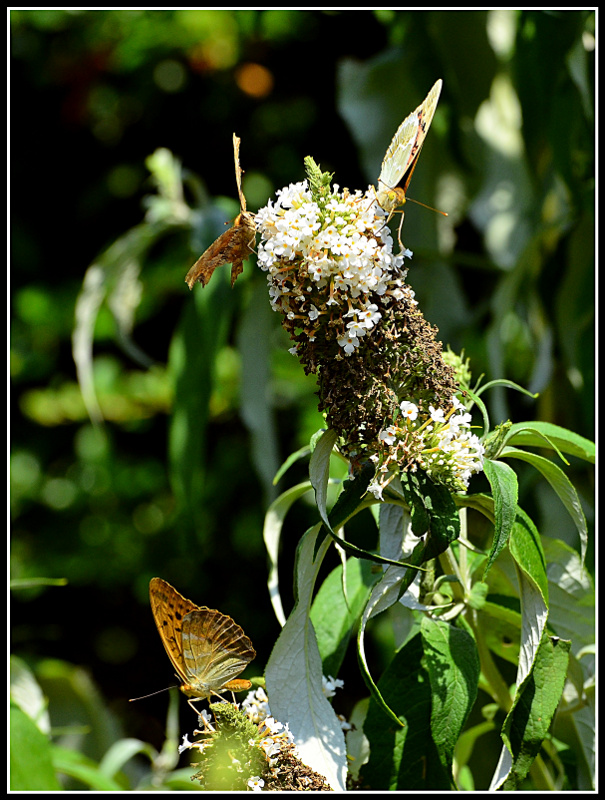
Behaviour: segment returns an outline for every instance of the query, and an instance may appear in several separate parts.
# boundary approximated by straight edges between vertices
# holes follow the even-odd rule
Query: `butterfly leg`
[[[401,233],[404,217],[404,212],[402,211],[397,212],[401,214],[401,218],[398,230],[398,242],[400,246],[401,251],[404,251],[405,249],[402,242],[401,237]]]
[[[256,253],[256,251],[253,245],[254,244],[255,246],[256,240],[256,231],[253,236],[247,244],[247,246],[248,250],[252,253]]]
[[[189,698],[188,697],[187,702],[194,711],[198,717],[201,717],[200,713],[198,709],[194,704],[194,703],[199,701],[205,699],[204,697],[196,697],[194,698]]]

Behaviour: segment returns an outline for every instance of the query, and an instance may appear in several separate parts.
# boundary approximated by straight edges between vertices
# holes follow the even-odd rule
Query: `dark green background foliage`
[[[303,158],[309,154],[343,186],[363,189],[377,177],[382,156],[397,126],[441,76],[445,89],[410,188],[410,197],[450,212],[447,219],[408,203],[402,238],[414,254],[409,278],[427,320],[439,327],[442,341],[470,357],[474,376],[507,377],[541,394],[535,402],[503,390],[484,395],[494,424],[506,418],[547,420],[593,438],[594,177],[594,15],[588,11],[537,12],[77,11],[43,10],[11,13],[12,576],[66,577],[68,586],[18,592],[12,610],[13,651],[34,664],[52,657],[86,667],[127,732],[161,742],[165,695],[129,707],[124,699],[169,685],[172,673],[154,628],[147,599],[149,577],[160,574],[193,601],[232,613],[255,643],[260,673],[278,632],[267,590],[262,523],[276,466],[321,426],[312,380],[303,375],[267,302],[264,277],[251,260],[231,293],[227,267],[218,271],[209,287],[189,293],[183,280],[190,265],[236,213],[231,134],[239,134],[248,208],[256,212],[279,187],[304,178]],[[144,160],[162,146],[182,161],[189,202],[201,208],[199,226],[174,226],[143,254],[132,339],[140,350],[123,349],[109,308],[102,306],[95,328],[95,382],[105,424],[96,430],[89,422],[77,383],[71,347],[75,303],[88,265],[118,237],[143,222],[142,198],[153,192]],[[550,491],[521,473],[521,502],[543,531],[576,544],[575,533]],[[295,542],[314,517],[302,504],[290,521],[281,581],[287,605]],[[584,500],[591,496],[590,475],[573,462],[568,472]],[[365,692],[354,666],[346,689],[351,703]],[[348,538],[370,548],[372,531],[358,530]],[[302,463],[285,476],[291,484],[306,477]]]

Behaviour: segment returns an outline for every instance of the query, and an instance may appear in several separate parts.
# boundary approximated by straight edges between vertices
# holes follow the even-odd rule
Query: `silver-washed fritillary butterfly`
[[[383,160],[378,182],[377,200],[379,204],[388,214],[389,221],[397,209],[406,202],[406,193],[422,147],[435,112],[442,86],[442,80],[438,79],[433,86],[422,104],[401,123],[391,142]],[[399,185],[403,179],[403,186]]]
[[[251,688],[251,681],[235,678],[256,656],[251,640],[244,634],[244,630],[228,616],[206,607],[200,607],[185,598],[165,581],[159,578],[153,578],[150,583],[150,601],[155,621],[166,651],[182,683],[180,689],[187,697],[190,705],[197,699],[207,698],[213,695],[220,696],[221,690],[241,691]]]

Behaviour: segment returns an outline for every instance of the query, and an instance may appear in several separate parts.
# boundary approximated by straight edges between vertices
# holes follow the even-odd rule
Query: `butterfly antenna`
[[[173,688],[179,688],[175,686],[170,686],[172,687],[165,687],[165,688],[146,695],[140,697],[134,698],[129,699],[129,702],[133,702],[139,700],[145,699],[169,690]]]
[[[412,202],[425,208],[431,210],[444,216],[448,216],[448,213],[434,208],[423,203],[406,196],[406,202]]]

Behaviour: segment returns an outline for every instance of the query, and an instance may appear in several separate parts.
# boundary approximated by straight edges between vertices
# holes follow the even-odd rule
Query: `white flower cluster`
[[[402,468],[414,472],[420,467],[437,483],[444,484],[455,490],[466,491],[472,475],[483,470],[484,447],[478,437],[470,431],[471,416],[455,395],[452,399],[452,407],[447,413],[430,405],[428,419],[419,419],[419,408],[412,402],[404,401],[400,404],[401,418],[381,431],[378,438],[382,445],[382,453],[370,457],[378,465],[377,474],[367,489],[376,497],[382,500],[382,492]]]
[[[412,253],[407,250],[401,255],[393,255],[393,240],[386,224],[385,213],[377,203],[374,191],[349,193],[335,185],[323,208],[313,200],[306,181],[278,190],[276,202],[271,201],[256,213],[256,224],[261,236],[258,252],[258,265],[268,273],[269,291],[272,307],[283,314],[312,341],[326,320],[339,320],[338,343],[345,354],[349,355],[358,347],[362,338],[370,333],[382,316],[376,299],[385,304],[405,298],[416,304],[413,291],[404,284],[404,256],[411,257]]]

